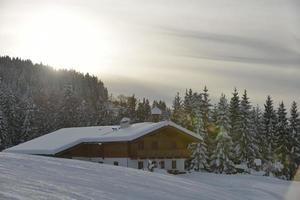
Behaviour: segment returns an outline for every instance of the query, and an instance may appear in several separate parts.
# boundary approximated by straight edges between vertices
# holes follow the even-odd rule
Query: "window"
[[[143,161],[138,161],[138,169],[143,169],[144,168]]]
[[[118,166],[119,164],[116,160],[115,162],[114,160],[113,165]]]
[[[155,150],[158,149],[158,142],[157,141],[153,141],[151,146],[153,150],[154,148]]]
[[[176,169],[177,168],[176,163],[177,165],[176,160],[172,160],[172,169]]]
[[[156,161],[152,161],[152,164],[155,166],[153,167],[157,167],[157,162]]]
[[[142,141],[138,143],[138,150],[144,150],[144,142]]]
[[[165,162],[164,161],[160,161],[160,167],[161,169],[165,169]]]

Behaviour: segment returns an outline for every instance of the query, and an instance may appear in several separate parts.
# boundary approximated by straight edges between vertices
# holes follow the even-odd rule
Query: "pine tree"
[[[285,107],[283,102],[281,102],[278,109],[277,114],[278,115],[277,124],[275,132],[275,141],[274,145],[276,152],[276,157],[275,159],[279,161],[283,166],[283,170],[278,174],[276,175],[282,175],[288,179],[290,179],[289,175],[290,175],[289,169],[290,163],[290,148],[289,150],[290,144],[290,137],[288,129],[288,121],[286,115],[287,115]]]
[[[193,93],[192,89],[188,89],[190,90],[186,90],[186,91],[183,103],[185,113],[189,115],[192,113],[193,105]]]
[[[253,107],[250,116],[250,129],[252,132],[252,145],[254,152],[254,159],[258,159],[262,160],[262,157],[261,146],[265,145],[264,140],[262,137],[262,129],[263,125],[262,120],[262,114],[260,109],[257,105],[257,107]],[[261,167],[262,166],[257,166],[256,163],[250,162],[250,166],[248,167],[253,168],[260,169]]]
[[[201,142],[197,143],[193,143],[188,146],[188,148],[190,151],[192,155],[191,156],[191,164],[190,168],[192,168],[196,171],[201,171],[199,170],[207,169],[208,167],[207,158],[208,160],[207,153],[206,145],[203,140]]]
[[[37,108],[33,101],[31,95],[27,97],[25,101],[25,104],[22,109],[24,110],[24,114],[23,123],[21,129],[22,135],[21,133],[19,140],[21,141],[19,142],[24,142],[28,140],[32,139],[38,136],[37,118],[36,117],[37,112]]]
[[[133,123],[136,119],[136,113],[137,103],[137,99],[134,94],[133,95],[127,98],[126,116],[127,117],[129,117]]]
[[[235,173],[234,162],[233,164],[232,158],[233,154],[232,153],[232,148],[233,144],[230,136],[228,135],[226,130],[221,126],[219,130],[219,133],[216,139],[217,146],[216,147],[213,153],[212,159],[211,162],[211,170],[216,173],[223,173],[230,174]]]
[[[251,166],[255,158],[254,134],[254,132],[253,128],[254,128],[251,123],[251,107],[248,96],[247,97],[247,92],[245,89],[240,105],[240,110],[241,126],[241,130],[238,138],[237,139],[237,155],[239,163],[243,163],[247,165],[249,167]]]
[[[217,108],[217,116],[216,123],[218,127],[223,127],[223,128],[227,133],[230,129],[230,125],[229,112],[229,107],[227,99],[225,95],[223,94],[222,94],[219,101]]]
[[[149,102],[149,100],[144,98],[143,97],[143,101],[138,103],[136,114],[137,114],[137,121],[140,122],[144,122],[149,120],[151,116],[151,108]]]
[[[265,108],[263,115],[263,123],[262,136],[263,140],[261,148],[262,148],[262,154],[265,163],[274,161],[273,160],[273,152],[275,148],[274,147],[274,136],[276,125],[277,120],[276,118],[276,114],[273,107],[273,102],[270,96],[268,96],[266,102],[264,106]]]
[[[60,128],[74,127],[79,125],[79,119],[78,112],[79,102],[74,93],[74,90],[72,85],[66,85],[65,87],[64,96],[61,105],[59,117],[60,117]]]
[[[218,104],[214,110],[215,114],[215,127],[216,131],[208,135],[210,145],[208,147],[208,151],[209,161],[211,168],[212,171],[214,171],[215,164],[214,161],[216,158],[216,154],[215,156],[216,150],[216,148],[218,144],[217,136],[219,135],[220,130],[221,130],[227,134],[230,129],[229,122],[229,107],[227,99],[225,95],[223,94],[222,93],[218,103]],[[232,142],[231,139],[230,142]]]
[[[176,123],[180,125],[183,125],[184,123],[184,110],[182,100],[179,94],[180,93],[177,93],[173,101],[173,103],[172,108],[173,108],[171,116],[171,120]]]
[[[237,147],[234,150],[235,154],[239,154],[240,151],[239,146],[238,140],[240,136],[241,130],[241,123],[240,106],[240,102],[238,93],[236,88],[235,88],[233,93],[233,97],[231,99],[229,109],[229,122],[230,126],[229,135],[232,139],[232,140],[234,147]],[[235,157],[234,161],[235,163],[239,163],[240,161],[238,157]]]
[[[290,167],[290,173],[289,177],[292,178],[293,178],[297,171],[298,167],[300,164],[300,120],[298,111],[297,107],[297,103],[294,101],[292,104],[290,111],[289,126],[289,131],[290,137],[289,148],[291,155],[290,160],[291,158]]]

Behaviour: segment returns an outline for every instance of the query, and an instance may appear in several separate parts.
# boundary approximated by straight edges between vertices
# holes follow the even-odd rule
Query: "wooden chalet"
[[[170,121],[164,121],[155,123],[149,122],[129,124],[129,119],[124,119],[119,126],[80,127],[76,128],[64,128],[16,146],[5,150],[6,152],[10,152],[39,155],[51,156],[65,158],[84,160],[101,163],[111,164],[116,165],[141,169],[146,169],[151,163],[155,165],[159,168],[171,171],[181,172],[185,171],[185,160],[190,157],[190,153],[187,148],[190,143],[199,142],[201,137],[186,129]]]

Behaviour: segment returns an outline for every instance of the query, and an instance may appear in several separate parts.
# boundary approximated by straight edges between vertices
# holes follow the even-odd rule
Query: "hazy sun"
[[[23,25],[20,29],[20,46],[19,50],[24,54],[25,51],[25,57],[32,58],[36,61],[40,60],[56,67],[71,68],[85,72],[101,72],[109,70],[111,64],[120,49],[115,35],[111,25],[104,21],[92,19],[88,14],[81,13],[74,10],[66,9],[59,7],[50,7],[45,10],[39,10],[30,14],[24,21]]]

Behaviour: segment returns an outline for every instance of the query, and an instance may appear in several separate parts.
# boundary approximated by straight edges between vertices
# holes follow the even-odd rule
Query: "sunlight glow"
[[[46,10],[40,10],[30,15],[29,18],[24,19],[23,25],[19,34],[21,43],[19,49],[22,53],[22,55],[26,52],[24,57],[34,58],[35,61],[39,60],[56,67],[70,68],[85,72],[95,73],[108,71],[114,58],[118,53],[120,47],[111,26],[104,22],[99,21],[95,22],[86,15],[77,12],[73,10],[68,10],[61,7],[52,7],[47,8]]]

